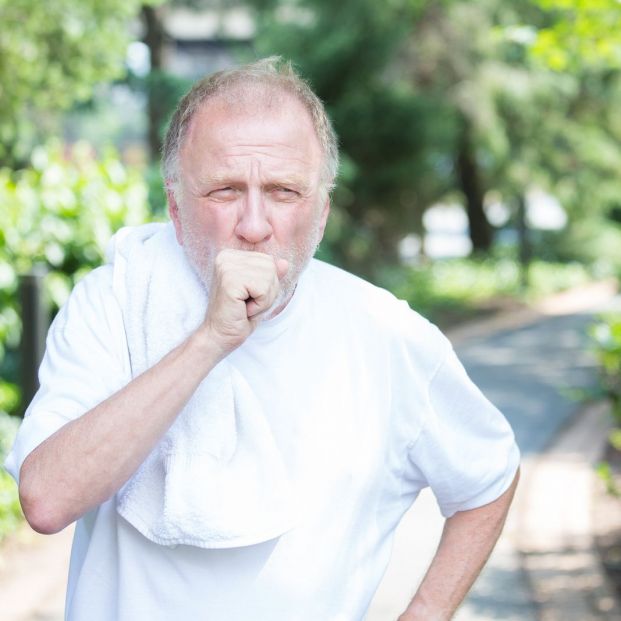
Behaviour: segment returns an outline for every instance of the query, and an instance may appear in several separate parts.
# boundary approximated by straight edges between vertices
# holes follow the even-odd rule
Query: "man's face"
[[[281,284],[282,291],[277,303],[281,304],[288,300],[302,271],[312,256],[323,234],[329,209],[327,193],[321,188],[322,153],[309,116],[301,104],[289,96],[284,96],[278,105],[229,105],[218,99],[210,101],[195,113],[180,153],[180,186],[176,198],[169,191],[169,206],[178,241],[182,244],[190,261],[208,290],[212,281],[214,260],[219,251],[225,248],[263,252],[289,261],[289,269]]]

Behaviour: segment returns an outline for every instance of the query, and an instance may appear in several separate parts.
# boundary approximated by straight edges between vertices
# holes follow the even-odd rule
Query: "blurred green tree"
[[[453,106],[460,121],[455,160],[456,184],[464,195],[472,233],[479,229],[479,241],[473,239],[473,248],[487,249],[482,212],[483,194],[490,189],[500,190],[511,203],[523,202],[523,193],[534,184],[549,186],[567,172],[566,161],[557,163],[558,156],[569,152],[566,137],[570,132],[587,133],[593,121],[601,123],[602,117],[585,111],[594,102],[603,103],[608,100],[603,92],[591,93],[592,102],[586,106],[581,81],[584,77],[581,72],[556,72],[531,57],[530,51],[539,31],[545,29],[552,18],[529,2],[504,2],[500,0],[483,0],[477,3],[457,1],[441,8],[431,2],[427,18],[417,23],[411,35],[405,68],[418,88],[433,92]]]
[[[621,67],[621,3],[616,0],[532,0],[535,4],[551,15],[551,23],[538,31],[531,50],[535,56],[541,59],[553,69],[562,71],[587,65],[594,66]]]
[[[37,0],[0,0],[0,165],[17,165],[27,161],[30,147],[40,140],[45,131],[49,113],[66,109],[76,102],[88,99],[97,83],[118,78],[124,73],[124,62],[127,44],[131,39],[131,25],[142,4],[153,4],[160,0],[56,0],[52,2],[41,2]]]
[[[526,195],[534,186],[545,189],[560,198],[572,225],[614,209],[621,191],[620,164],[619,118],[614,113],[619,107],[619,72],[575,63],[564,71],[555,71],[532,50],[540,33],[554,28],[559,17],[528,1],[483,0],[477,3],[456,1],[442,5],[430,2],[426,16],[415,24],[406,51],[404,68],[417,87],[452,105],[459,121],[455,155],[455,186],[461,190],[469,219],[472,242],[474,250],[488,250],[490,241],[483,209],[484,194],[493,189],[513,211],[512,222],[519,235],[519,256],[526,267],[532,254],[526,206]]]
[[[550,69],[551,82],[565,81],[565,99],[557,102],[562,113],[542,129],[555,138],[544,153],[548,169],[553,171],[555,192],[569,213],[571,226],[561,235],[563,257],[610,263],[621,273],[621,165],[621,118],[618,113],[621,101],[621,4],[616,0],[534,0],[545,17],[545,24],[534,33],[527,47],[533,64]]]
[[[278,53],[292,59],[326,102],[342,142],[343,160],[340,181],[334,200],[337,215],[327,233],[329,254],[349,267],[368,273],[372,263],[395,260],[397,242],[408,232],[421,232],[423,210],[439,199],[460,200],[465,204],[473,250],[488,253],[493,238],[484,207],[485,197],[493,189],[512,210],[512,225],[519,232],[521,261],[527,264],[532,253],[525,196],[532,187],[544,188],[559,197],[570,218],[579,222],[619,208],[619,178],[612,170],[619,165],[619,119],[612,118],[619,104],[618,74],[574,63],[561,72],[542,61],[541,52],[533,53],[544,34],[558,29],[568,14],[552,6],[565,5],[588,16],[594,30],[604,19],[590,9],[613,2],[572,2],[560,0],[483,0],[475,3],[465,0],[394,0],[387,3],[343,2],[336,8],[326,0],[249,0],[259,13],[257,53]]]
[[[527,227],[525,194],[534,185],[546,185],[549,178],[549,165],[540,155],[550,137],[545,128],[555,124],[566,107],[559,104],[567,89],[566,78],[531,62],[523,41],[524,33],[515,26],[527,19],[532,30],[542,22],[543,15],[524,2],[507,3],[500,0],[483,0],[479,2],[456,1],[442,7],[430,2],[426,18],[416,24],[409,40],[404,68],[417,87],[448,103],[459,120],[454,155],[454,182],[465,204],[473,250],[477,253],[488,253],[494,240],[484,207],[486,193],[494,189],[513,210],[513,218],[519,239],[519,257],[526,268],[531,255]]]

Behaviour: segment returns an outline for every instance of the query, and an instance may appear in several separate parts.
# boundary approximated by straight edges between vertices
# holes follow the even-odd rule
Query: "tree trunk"
[[[529,237],[529,233],[526,216],[526,199],[523,193],[520,193],[517,199],[517,225],[519,249],[520,279],[520,286],[522,290],[527,289],[529,284],[529,272],[531,257],[531,250]]]
[[[474,150],[467,121],[463,121],[463,127],[459,141],[456,165],[459,185],[464,195],[469,226],[469,233],[474,253],[489,252],[492,242],[492,232],[483,207],[484,193]]]
[[[158,160],[162,144],[160,130],[163,121],[161,107],[158,101],[156,84],[158,74],[163,68],[163,53],[165,38],[165,33],[159,8],[148,5],[142,5],[142,17],[145,30],[143,42],[148,46],[150,53],[150,74],[147,84],[148,144],[151,160]]]

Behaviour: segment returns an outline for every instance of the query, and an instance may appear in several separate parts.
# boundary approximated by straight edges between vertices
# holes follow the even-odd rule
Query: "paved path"
[[[492,402],[500,408],[512,425],[523,456],[541,452],[576,410],[576,401],[567,397],[568,391],[592,386],[594,377],[593,358],[587,351],[588,342],[584,333],[592,318],[590,314],[581,313],[575,315],[546,317],[530,325],[462,343],[456,349],[470,376]]]
[[[587,387],[595,377],[592,358],[583,352],[585,343],[584,328],[591,320],[591,312],[580,311],[580,303],[571,314],[564,314],[572,307],[562,304],[549,316],[533,314],[505,317],[496,325],[488,320],[480,326],[450,333],[459,355],[470,375],[483,391],[505,414],[514,428],[527,465],[539,459],[540,454],[567,424],[579,406],[566,395],[566,388]],[[538,593],[523,568],[525,564],[517,543],[519,527],[519,512],[512,512],[504,534],[486,568],[457,616],[455,621],[545,621],[557,618],[543,614],[537,602]],[[29,544],[34,551],[27,566],[15,567],[10,555],[4,575],[0,564],[0,601],[2,605],[2,621],[61,621],[69,533],[65,532],[51,538],[39,538]],[[407,604],[433,553],[441,532],[442,520],[431,494],[424,492],[400,525],[395,543],[392,562],[365,621],[394,621]],[[29,601],[30,606],[10,607],[14,600]],[[595,296],[590,300],[599,308],[605,304]],[[12,552],[15,558],[27,558],[18,550]],[[571,619],[563,613],[558,619]],[[44,573],[49,580],[39,580]],[[575,618],[586,621],[586,616]]]
[[[593,357],[585,352],[587,341],[584,329],[592,321],[594,312],[621,306],[620,300],[600,291],[591,298],[569,301],[567,306],[553,307],[549,316],[528,313],[518,321],[501,322],[491,334],[489,321],[481,330],[456,331],[453,341],[457,352],[472,379],[510,421],[523,455],[526,470],[571,420],[581,406],[567,394],[573,389],[591,387],[596,376]],[[512,511],[504,532],[490,560],[455,619],[459,621],[538,621],[549,618],[541,609],[537,589],[533,588],[531,571],[527,573],[519,539],[523,526],[517,513]],[[400,525],[396,539],[391,564],[369,611],[366,621],[394,621],[407,605],[432,556],[438,541],[443,521],[430,493],[422,495]],[[523,479],[517,500],[528,488]]]

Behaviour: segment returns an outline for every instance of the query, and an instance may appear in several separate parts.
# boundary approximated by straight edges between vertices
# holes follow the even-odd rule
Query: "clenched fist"
[[[261,319],[261,315],[271,308],[280,291],[280,281],[288,270],[288,262],[283,259],[275,259],[270,255],[252,251],[225,249],[218,254],[215,260],[214,272],[205,321],[203,326],[208,332],[213,344],[220,350],[222,358],[243,343],[251,334]]]

